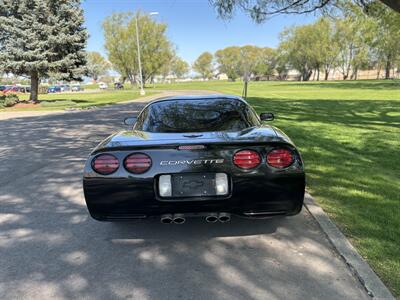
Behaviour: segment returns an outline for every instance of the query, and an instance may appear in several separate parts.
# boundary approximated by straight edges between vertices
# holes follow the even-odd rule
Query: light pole
[[[139,73],[140,91],[140,95],[145,95],[145,93],[143,81],[142,70],[141,59],[140,50],[139,35],[139,31],[138,20],[139,14],[137,14],[135,18],[136,24],[136,31],[137,47],[138,59]],[[148,16],[158,15],[158,12],[152,12],[148,14],[150,15]]]

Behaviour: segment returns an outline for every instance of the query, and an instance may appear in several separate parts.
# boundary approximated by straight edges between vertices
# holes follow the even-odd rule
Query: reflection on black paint
[[[252,108],[246,103],[240,100],[234,99],[214,99],[210,100],[204,99],[198,100],[169,100],[156,102],[150,105],[143,111],[136,124],[135,129],[151,132],[167,133],[182,132],[203,132],[226,131],[239,131],[248,128],[260,125],[260,121]]]

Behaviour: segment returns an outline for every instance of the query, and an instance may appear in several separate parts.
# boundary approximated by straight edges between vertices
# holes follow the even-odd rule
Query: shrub
[[[10,97],[9,99],[7,96],[3,103],[4,106],[7,107],[11,107],[13,106],[18,102],[14,99],[16,98],[12,98]]]
[[[15,93],[11,93],[9,94],[1,94],[0,97],[0,105],[5,107],[9,107],[14,106],[17,102],[18,104],[19,100],[18,95],[14,94]]]
[[[15,103],[19,102],[19,98],[17,94],[11,93],[10,93],[6,95],[5,100],[5,101],[7,100],[11,100],[15,101]]]

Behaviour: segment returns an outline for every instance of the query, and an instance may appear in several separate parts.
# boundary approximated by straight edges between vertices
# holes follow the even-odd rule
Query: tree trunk
[[[325,75],[324,80],[327,81],[329,76],[329,70],[325,70]]]
[[[313,73],[313,71],[311,70],[304,70],[302,77],[302,80],[305,81],[309,81],[309,80],[311,77]]]
[[[320,70],[318,67],[317,72],[317,81],[321,80],[320,79]]]
[[[383,3],[394,10],[395,11],[400,12],[400,2],[397,0],[379,0]]]
[[[32,72],[31,75],[31,86],[30,101],[37,102],[38,100],[39,82],[39,77],[37,72]]]
[[[142,69],[142,76],[141,80],[142,80],[143,87],[144,89],[147,81],[147,76]]]
[[[385,79],[389,79],[390,77],[390,73],[391,65],[390,61],[387,61],[385,67]]]
[[[132,89],[134,87],[136,83],[136,79],[134,75],[130,74],[128,74],[128,79],[131,84]]]

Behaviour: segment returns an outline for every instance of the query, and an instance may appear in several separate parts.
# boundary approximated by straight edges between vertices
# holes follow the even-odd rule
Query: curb
[[[335,249],[339,254],[353,273],[365,288],[369,296],[374,299],[396,299],[371,268],[369,265],[361,256],[338,228],[330,219],[328,216],[316,202],[310,194],[305,193],[304,204],[306,208],[317,222]]]

